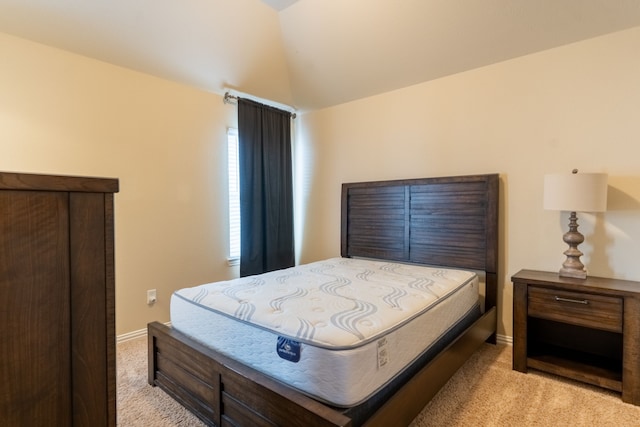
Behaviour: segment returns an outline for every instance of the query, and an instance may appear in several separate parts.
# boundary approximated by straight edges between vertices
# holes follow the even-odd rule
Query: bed
[[[312,390],[277,374],[266,374],[259,360],[207,343],[206,334],[219,335],[232,330],[231,318],[206,305],[223,301],[225,292],[237,300],[238,292],[255,291],[257,281],[288,282],[299,270],[272,272],[270,276],[246,278],[244,282],[228,284],[226,292],[203,287],[177,291],[172,300],[172,327],[154,321],[148,325],[149,361],[148,381],[151,385],[158,386],[210,426],[371,426],[408,425],[424,406],[484,341],[495,342],[498,259],[498,174],[491,174],[342,184],[341,258],[320,261],[301,267],[319,274],[322,278],[304,277],[306,281],[320,281],[312,290],[322,287],[327,275],[352,264],[366,273],[398,271],[402,277],[416,265],[426,265],[434,276],[460,275],[461,284],[442,290],[447,296],[457,294],[459,289],[474,289],[474,298],[465,290],[464,304],[457,300],[449,305],[457,308],[460,320],[437,328],[433,319],[418,324],[425,311],[434,311],[438,320],[451,310],[443,303],[433,303],[434,310],[417,310],[406,323],[414,326],[411,333],[400,338],[375,332],[364,334],[358,346],[350,348],[346,341],[361,333],[343,327],[344,334],[334,331],[323,337],[319,328],[290,337],[295,333],[284,328],[288,320],[282,320],[283,375],[293,374],[298,366],[301,344],[307,357],[311,353],[308,337],[315,334],[325,344],[324,353],[337,353],[332,346],[358,353],[359,349],[371,348],[375,360],[375,349],[388,342],[417,342],[425,335],[433,335],[426,348],[409,354],[401,367],[384,377],[372,380],[373,386],[363,390],[340,383],[352,370],[356,378],[373,376],[357,371],[358,362],[328,362],[319,377],[308,382]],[[256,349],[262,333],[269,333],[267,326],[262,325],[255,336],[248,332],[236,332],[233,336],[249,336]],[[301,311],[313,311],[315,307],[340,306],[341,302],[323,301],[317,296],[316,306],[300,307]],[[413,288],[405,290],[394,287],[395,295],[410,292],[412,301],[423,294]],[[484,284],[482,304],[476,311],[477,295],[478,277]],[[196,306],[203,308],[193,322],[190,313]],[[363,297],[357,297],[363,307],[376,307]],[[312,389],[326,378],[326,391]],[[395,333],[409,328],[381,326]],[[301,289],[298,285],[282,290],[289,298],[292,289]],[[356,278],[348,276],[334,282],[350,282]],[[358,273],[367,281],[372,282],[368,274]],[[259,320],[260,307],[252,312]],[[384,364],[387,347],[382,348]],[[256,302],[265,298],[258,294]],[[328,337],[337,337],[333,344]],[[285,300],[277,297],[271,301]]]

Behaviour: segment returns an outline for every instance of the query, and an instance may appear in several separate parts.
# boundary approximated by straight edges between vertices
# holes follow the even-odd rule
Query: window
[[[237,129],[230,128],[227,133],[228,155],[228,171],[229,193],[229,256],[228,261],[229,265],[238,265],[240,258],[240,198],[239,175],[238,142],[238,133]]]

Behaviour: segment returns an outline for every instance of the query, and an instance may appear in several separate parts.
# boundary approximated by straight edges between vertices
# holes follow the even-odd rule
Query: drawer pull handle
[[[588,305],[588,300],[580,300],[565,298],[555,296],[555,300],[561,302],[567,302],[572,303]]]

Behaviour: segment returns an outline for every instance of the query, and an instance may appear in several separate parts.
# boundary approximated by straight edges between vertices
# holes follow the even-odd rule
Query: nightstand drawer
[[[622,332],[623,299],[619,297],[613,297],[586,293],[561,291],[554,289],[528,286],[528,315],[534,317],[614,332]]]

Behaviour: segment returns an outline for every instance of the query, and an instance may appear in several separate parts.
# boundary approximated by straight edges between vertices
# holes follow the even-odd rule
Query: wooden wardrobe
[[[0,426],[116,426],[114,226],[113,198],[118,189],[118,179],[55,176],[0,172]]]

